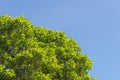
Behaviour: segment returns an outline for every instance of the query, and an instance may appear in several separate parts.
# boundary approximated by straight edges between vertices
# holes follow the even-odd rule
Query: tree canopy
[[[96,80],[90,76],[89,76],[88,72],[92,67],[92,62],[87,55],[81,53],[81,49],[80,47],[74,39],[70,38],[67,37],[64,32],[49,30],[43,27],[39,27],[34,25],[30,23],[30,21],[22,16],[17,16],[19,17],[14,18],[8,15],[2,15],[4,16],[0,16],[0,80]]]

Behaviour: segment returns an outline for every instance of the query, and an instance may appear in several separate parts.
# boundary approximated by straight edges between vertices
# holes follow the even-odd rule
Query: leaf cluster
[[[74,39],[70,38],[67,37],[64,32],[49,30],[43,27],[38,27],[31,24],[29,20],[25,19],[23,16],[19,16],[15,18],[12,17],[8,15],[2,15],[4,16],[0,16],[0,80],[95,80],[88,75],[88,69],[89,71],[92,67],[92,62],[87,55],[83,55],[81,52],[81,48],[80,47]]]

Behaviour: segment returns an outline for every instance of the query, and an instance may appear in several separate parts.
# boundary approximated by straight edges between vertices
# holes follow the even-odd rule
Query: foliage
[[[2,15],[4,16],[0,16],[0,80],[95,80],[88,75],[88,69],[89,71],[92,67],[92,62],[88,57],[87,55],[84,55],[81,53],[81,49],[77,43],[72,38],[68,38],[65,34],[64,32],[55,31],[51,30],[47,30],[46,28],[42,27],[37,27],[31,24],[30,21],[21,16],[14,18],[8,15]]]

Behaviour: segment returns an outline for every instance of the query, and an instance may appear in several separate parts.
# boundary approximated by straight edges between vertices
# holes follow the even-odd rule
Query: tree
[[[4,16],[0,16],[0,80],[96,80],[88,75],[88,71],[92,68],[92,62],[87,55],[83,55],[81,52],[81,48],[80,47],[74,39],[70,38],[67,37],[64,32],[49,30],[43,27],[38,27],[31,24],[29,20],[25,19],[23,16],[19,16],[15,18],[12,17],[8,15],[2,15]]]

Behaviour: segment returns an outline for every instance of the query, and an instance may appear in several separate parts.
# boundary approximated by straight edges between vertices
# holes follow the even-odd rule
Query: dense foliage
[[[7,15],[3,15],[5,16],[0,16],[0,80],[95,80],[88,75],[88,69],[89,71],[92,67],[92,62],[88,57],[87,55],[83,55],[79,46],[72,38],[68,38],[65,34],[64,32],[55,31],[51,30],[47,30],[46,28],[40,27],[35,26],[30,23],[30,21],[21,16],[14,18]]]

